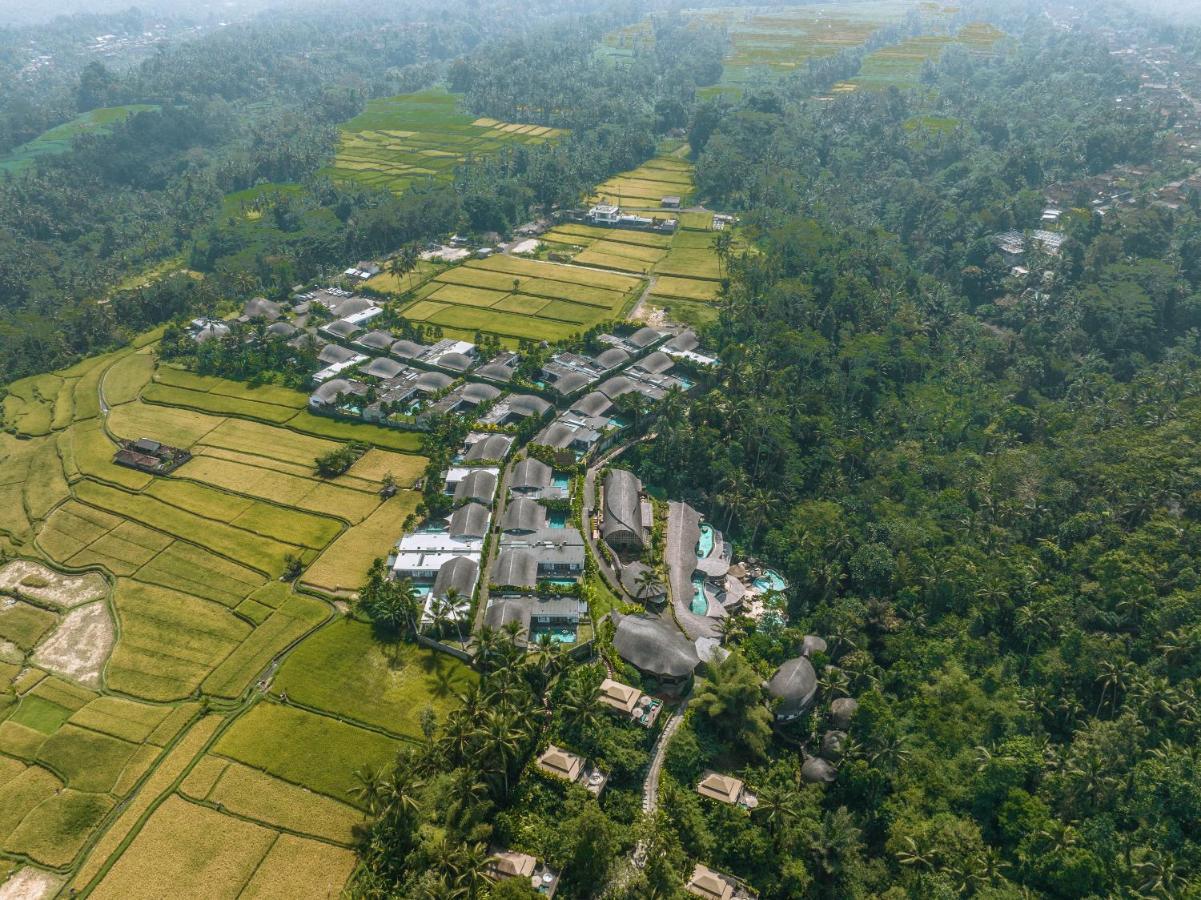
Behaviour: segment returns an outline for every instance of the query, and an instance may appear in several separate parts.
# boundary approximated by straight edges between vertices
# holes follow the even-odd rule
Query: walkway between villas
[[[653,817],[657,811],[660,779],[668,748],[674,735],[682,723],[690,699],[685,697],[661,731],[652,752],[652,760],[643,787],[642,809],[645,816]],[[644,841],[639,841],[632,854],[632,862],[639,868],[644,868],[646,861],[646,849]]]

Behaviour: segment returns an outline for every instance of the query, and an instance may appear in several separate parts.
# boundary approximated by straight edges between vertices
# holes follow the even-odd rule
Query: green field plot
[[[281,834],[259,866],[251,880],[242,891],[239,900],[289,900],[302,896],[334,898],[339,896],[355,865],[355,857],[352,851],[288,834]]]
[[[850,82],[862,89],[885,89],[892,86],[903,88],[916,86],[924,64],[939,57],[952,38],[941,35],[930,35],[911,38],[899,44],[881,48],[872,52],[864,59],[859,72]]]
[[[98,899],[127,900],[169,897],[201,900],[217,897],[236,897],[245,883],[250,880],[277,837],[273,830],[235,818],[172,796],[157,808],[131,844],[107,873],[90,896]]]
[[[647,300],[647,306],[664,310],[670,320],[695,328],[703,327],[717,321],[720,312],[717,307],[707,303],[670,297],[660,297],[652,294]]]
[[[147,436],[176,447],[188,448],[224,422],[224,417],[210,415],[197,411],[139,403],[130,403],[113,408],[108,418],[108,426],[117,437],[134,440]]]
[[[116,697],[100,696],[70,715],[70,723],[85,729],[136,743],[142,743],[148,740],[172,711],[170,707],[150,705]]]
[[[298,413],[288,424],[288,428],[297,430],[306,434],[341,441],[356,441],[389,450],[404,452],[415,452],[421,448],[421,435],[417,432],[409,432],[368,424],[335,420],[327,417],[313,415],[306,410]]]
[[[718,257],[714,251],[702,249],[673,249],[654,267],[658,275],[671,275],[683,278],[718,281],[721,276]]]
[[[52,613],[29,604],[17,601],[7,605],[0,604],[0,639],[9,641],[25,652],[31,651],[44,636],[53,628],[58,618]]]
[[[253,402],[300,409],[305,407],[308,398],[305,393],[281,386],[269,384],[255,386],[242,382],[211,376],[200,375],[170,366],[160,366],[155,372],[155,380],[165,385]]]
[[[193,479],[210,485],[310,511],[336,515],[355,524],[374,511],[379,502],[378,494],[373,491],[320,483],[312,476],[303,477],[256,466],[206,456],[194,457],[178,471],[179,477]]]
[[[86,133],[102,133],[108,131],[113,125],[138,112],[156,110],[158,106],[133,104],[122,106],[100,108],[84,113],[69,121],[46,131],[33,140],[17,147],[0,157],[0,173],[17,173],[31,166],[38,157],[62,154],[67,152],[76,136]]]
[[[215,746],[213,752],[340,801],[357,805],[352,793],[355,782],[353,773],[364,767],[375,768],[390,762],[399,747],[398,742],[383,735],[304,710],[269,702],[260,702],[225,732]]]
[[[490,271],[469,265],[460,265],[448,269],[438,275],[435,281],[441,283],[463,285],[507,293],[520,290],[522,282],[529,279],[500,272]]]
[[[447,284],[433,293],[430,298],[434,302],[485,308],[490,307],[507,295],[504,291],[497,291],[457,284]]]
[[[459,705],[457,695],[464,693],[477,678],[472,670],[452,657],[409,644],[382,644],[374,637],[371,626],[347,619],[332,624],[305,641],[292,653],[278,673],[271,689],[277,695],[285,691],[290,700],[408,737],[421,738],[420,714],[429,705],[443,722],[447,713]]]
[[[202,445],[222,448],[261,457],[267,460],[278,460],[304,466],[311,470],[317,457],[337,449],[338,445],[335,441],[327,440],[253,422],[233,419],[223,421],[203,437]]]
[[[149,403],[178,406],[219,415],[231,415],[257,419],[277,424],[285,423],[296,414],[298,408],[238,398],[212,392],[196,391],[159,383],[148,385],[142,396]]]
[[[108,667],[108,684],[125,693],[150,700],[173,700],[189,695],[251,632],[250,626],[220,604],[186,594],[133,580],[121,579],[117,584],[114,599],[121,630]]]
[[[561,236],[564,240],[575,239],[579,242],[600,240],[649,247],[668,248],[672,242],[672,236],[658,233],[594,226],[577,223],[566,223],[555,228],[547,234]]]
[[[68,786],[78,790],[105,794],[113,790],[122,771],[137,749],[137,744],[67,723],[62,726],[42,744],[36,760],[66,779]]]
[[[112,461],[118,447],[106,434],[99,418],[75,424],[67,434],[66,442],[75,465],[81,475],[137,490],[149,484],[153,478],[149,474],[117,465]],[[116,420],[120,412],[142,409],[141,404],[127,404],[115,409],[109,421]]]
[[[389,548],[400,538],[405,518],[415,510],[421,495],[410,491],[402,491],[383,504],[362,523],[351,528],[334,541],[301,576],[302,583],[330,595],[357,591],[362,586],[373,559],[387,556]]]
[[[58,395],[64,384],[63,379],[53,374],[43,374],[16,381],[7,386],[8,393],[0,405],[0,421],[24,435],[37,436],[48,434],[52,427]]]
[[[84,793],[71,789],[66,789],[46,799],[27,814],[20,824],[4,841],[4,849],[10,852],[27,856],[44,865],[55,867],[69,865],[115,802],[107,797],[94,793]]]
[[[53,796],[62,789],[62,783],[50,771],[38,766],[25,766],[17,764],[21,769],[0,784],[0,836],[6,836],[19,826],[23,818],[41,803]]]
[[[492,271],[496,271],[550,281],[601,288],[627,294],[639,285],[639,278],[615,273],[597,272],[568,265],[531,260],[508,256],[494,256],[484,260],[474,261],[466,265]]]
[[[136,399],[144,387],[149,383],[154,367],[154,357],[148,351],[127,354],[109,367],[103,377],[102,382],[105,400],[112,406],[130,402]]]
[[[259,601],[251,601],[265,611],[264,619],[254,630],[205,680],[202,687],[204,693],[231,698],[239,696],[249,687],[252,680],[264,669],[277,654],[327,618],[330,609],[319,601],[298,595],[291,595],[275,610]]]
[[[76,485],[76,496],[84,502],[117,515],[126,517],[175,537],[194,542],[234,561],[270,574],[282,573],[286,555],[300,553],[300,545],[285,543],[266,536],[265,531],[283,532],[289,522],[302,523],[301,514],[289,510],[273,509],[245,520],[246,528],[229,524],[225,521],[209,518],[144,494],[133,494],[86,480]],[[311,533],[303,537],[296,535],[297,540],[313,540]],[[205,510],[214,515],[218,514],[215,506]],[[243,516],[255,513],[252,505]],[[320,522],[307,524],[319,527]]]
[[[638,207],[659,208],[663,197],[678,196],[686,206],[694,190],[691,164],[674,157],[655,157],[635,169],[616,175],[597,186],[591,198],[593,202],[609,201],[621,205]]]
[[[21,699],[15,711],[10,716],[7,722],[17,724],[45,736],[52,734],[74,714],[72,710],[37,695],[28,695]]]
[[[341,126],[341,137],[335,159],[328,172],[334,178],[350,179],[397,193],[402,192],[415,182],[451,180],[456,166],[470,156],[477,157],[497,152],[506,146],[539,144],[561,137],[565,131],[505,123],[492,119],[476,117],[460,109],[460,96],[431,90],[418,93],[371,100],[363,112]]]
[[[720,292],[720,284],[714,281],[670,276],[660,276],[655,281],[652,287],[652,295],[659,297],[666,297],[704,302],[711,302],[716,300]]]
[[[175,541],[135,573],[137,580],[212,600],[232,609],[264,583],[264,575],[185,542]]]
[[[183,794],[218,804],[230,813],[255,820],[266,825],[346,845],[352,843],[354,827],[363,821],[361,811],[325,796],[312,793],[255,769],[215,757],[204,757],[201,777],[183,786]],[[208,764],[216,764],[216,769],[210,769]]]
[[[589,248],[574,257],[573,262],[584,265],[641,275],[648,273],[652,267],[652,263],[642,261],[625,256],[617,256],[605,253]]]

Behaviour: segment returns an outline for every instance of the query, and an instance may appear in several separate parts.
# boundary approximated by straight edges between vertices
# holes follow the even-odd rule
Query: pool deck
[[[667,561],[669,589],[676,619],[690,640],[721,637],[715,619],[693,613],[690,606],[694,593],[692,576],[697,567],[696,547],[700,536],[700,514],[686,503],[670,501],[667,525],[667,541],[665,557]]]

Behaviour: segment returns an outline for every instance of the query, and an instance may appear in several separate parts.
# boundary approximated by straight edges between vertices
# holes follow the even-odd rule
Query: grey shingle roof
[[[630,355],[616,346],[605,350],[596,356],[595,360],[602,369],[607,370],[614,368],[621,365],[630,359]]]
[[[280,321],[272,324],[267,328],[267,334],[276,337],[285,338],[290,337],[296,333],[296,327],[289,323]]]
[[[340,319],[323,326],[323,330],[342,339],[347,339],[355,335],[361,330],[357,325]]]
[[[462,398],[476,404],[494,400],[500,396],[500,390],[493,386],[479,383],[467,383],[462,390]]]
[[[511,412],[525,416],[541,416],[550,408],[551,404],[542,398],[528,394],[513,394],[507,398]]]
[[[465,455],[464,460],[471,462],[478,462],[484,460],[499,460],[504,458],[508,452],[513,442],[512,438],[506,435],[494,434],[473,443]]]
[[[807,658],[799,657],[786,662],[777,669],[768,684],[768,691],[770,695],[780,701],[777,714],[783,716],[792,716],[800,714],[812,703],[817,691],[817,681],[815,671]]]
[[[243,315],[250,319],[261,318],[273,322],[282,316],[282,306],[263,297],[258,297],[247,301],[243,309]]]
[[[662,351],[655,351],[637,362],[633,367],[641,370],[655,374],[660,374],[669,370],[675,365],[674,360],[667,354]]]
[[[472,366],[474,360],[465,354],[454,352],[444,354],[436,360],[436,364],[440,367],[449,369],[458,372],[464,372]]]
[[[340,301],[333,307],[332,312],[335,317],[340,319],[373,308],[375,304],[367,298],[358,296],[353,296]]]
[[[561,395],[565,396],[571,394],[589,384],[589,378],[581,373],[572,372],[564,375],[551,385],[552,389]]]
[[[456,504],[475,500],[490,503],[497,487],[497,476],[491,471],[480,469],[470,473],[456,485],[454,497]]]
[[[517,367],[497,362],[493,362],[484,365],[477,370],[477,375],[496,381],[503,382],[507,382],[511,380]]]
[[[622,615],[614,612],[613,616],[616,626],[613,641],[614,647],[622,658],[643,672],[673,678],[686,677],[694,672],[699,662],[695,647],[680,631],[659,617],[644,615]]]
[[[588,416],[604,416],[610,411],[613,405],[609,397],[599,391],[593,391],[578,399],[571,407],[571,411]]]
[[[623,375],[617,375],[601,383],[598,387],[598,391],[611,399],[615,399],[624,394],[637,390],[635,384],[627,377]]]
[[[375,330],[367,333],[357,338],[356,343],[374,350],[381,351],[388,351],[394,343],[394,337],[390,332],[382,330]]]
[[[666,346],[669,349],[682,352],[695,350],[699,345],[699,340],[693,330],[687,330],[682,332],[672,339]]]
[[[404,365],[394,360],[384,357],[377,357],[358,370],[363,374],[383,379],[393,378],[405,369]]]
[[[537,560],[528,550],[514,548],[512,549],[503,549],[498,556],[492,571],[491,582],[498,585],[531,588],[537,585]]]
[[[453,378],[443,373],[426,371],[417,380],[415,384],[419,389],[429,393],[433,393],[444,389],[448,387],[453,383]]]
[[[428,348],[411,340],[403,339],[394,342],[391,346],[390,351],[392,355],[406,359],[410,359],[418,357],[424,353]]]
[[[537,441],[542,444],[561,449],[567,447],[574,439],[576,431],[561,422],[557,421],[550,424]]]
[[[506,506],[502,522],[502,530],[509,532],[530,532],[537,531],[545,527],[547,522],[547,513],[546,508],[534,501],[526,498],[518,498],[509,502]]]
[[[323,363],[329,365],[345,362],[357,356],[353,351],[335,344],[327,344],[321,351],[318,356],[318,360]]]
[[[510,622],[518,621],[527,632],[534,602],[532,597],[522,597],[493,599],[485,612],[485,625],[498,630]]]
[[[621,583],[630,596],[638,600],[657,600],[665,595],[666,589],[661,579],[656,579],[655,583],[644,590],[640,585],[641,574],[650,568],[640,562],[635,561],[623,567],[621,573]]]
[[[549,487],[553,479],[553,469],[541,461],[528,456],[519,462],[513,469],[510,485],[513,490],[534,490]]]
[[[662,336],[661,333],[650,327],[643,327],[625,339],[630,343],[636,346],[644,348],[652,344]]]
[[[470,598],[476,582],[478,573],[478,563],[473,559],[466,557],[455,557],[442,565],[436,577],[432,592],[435,597],[445,598],[450,590],[455,589],[463,598]]]
[[[318,386],[310,396],[310,399],[316,399],[325,404],[332,404],[340,393],[348,396],[365,394],[366,386],[360,383],[344,379],[334,378]]]
[[[456,510],[449,519],[449,534],[455,537],[483,538],[487,532],[490,515],[488,508],[478,503],[470,502]]]

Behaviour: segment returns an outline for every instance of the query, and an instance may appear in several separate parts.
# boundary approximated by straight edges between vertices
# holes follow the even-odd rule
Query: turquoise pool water
[[[690,603],[690,609],[694,614],[701,615],[706,615],[708,611],[708,601],[704,593],[704,583],[703,578],[693,580],[694,595]]]
[[[534,626],[531,631],[531,641],[535,643],[542,634],[547,634],[553,643],[566,644],[575,644],[577,637],[575,629],[564,627],[558,627]]]
[[[575,579],[558,577],[559,578],[549,578],[539,579],[543,583],[558,586],[574,586],[577,582]]]
[[[775,571],[769,569],[761,576],[754,580],[754,586],[763,591],[781,591],[786,589],[787,585],[786,581]]]
[[[699,538],[696,549],[696,554],[699,560],[706,558],[712,553],[715,542],[715,535],[714,530],[709,524],[702,524]]]
[[[616,428],[621,429],[626,427],[626,423],[621,419],[617,417],[610,417],[609,420],[610,425]]]
[[[567,523],[568,513],[566,510],[551,510],[548,516],[548,527],[558,529],[565,528]]]
[[[555,487],[565,490],[569,489],[570,481],[570,475],[559,473],[553,473],[552,484]]]
[[[428,584],[413,584],[413,590],[416,595],[422,598],[428,597],[432,590],[432,585]]]

